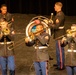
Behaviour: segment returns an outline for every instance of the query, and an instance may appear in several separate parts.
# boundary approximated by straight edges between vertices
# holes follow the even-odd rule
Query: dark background
[[[5,3],[5,5],[6,3],[8,7],[8,11],[12,13],[16,13],[29,14],[36,14],[47,15],[51,15],[49,14],[53,12],[54,13],[55,13],[54,8],[54,3],[58,1],[61,1],[63,4],[63,13],[64,11],[65,15],[72,16],[76,15],[76,10],[75,6],[76,8],[76,4],[75,0],[0,0],[0,5]]]

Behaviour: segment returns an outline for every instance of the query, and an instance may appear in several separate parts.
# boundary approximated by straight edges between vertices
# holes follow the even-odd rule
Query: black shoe
[[[49,57],[49,60],[53,60],[53,58]]]
[[[57,64],[53,64],[53,66],[57,67],[58,65]]]
[[[66,68],[61,68],[57,67],[54,69],[59,70],[64,70]]]
[[[15,75],[15,70],[10,70],[10,75]]]
[[[49,60],[53,60],[54,59],[50,56],[49,55]]]

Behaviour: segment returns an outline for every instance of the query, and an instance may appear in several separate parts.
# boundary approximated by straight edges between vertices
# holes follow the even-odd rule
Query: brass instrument
[[[17,47],[21,45],[23,43],[25,42],[23,42],[25,38],[23,38],[17,42],[13,43],[15,42],[13,40],[11,43],[7,48],[8,50],[12,50]]]
[[[76,30],[72,31],[74,30],[68,29],[66,30],[66,34],[63,35],[55,39],[55,40],[63,38],[64,36],[68,37],[72,36],[72,33],[76,32]]]
[[[75,32],[76,32],[76,30],[73,30],[69,29],[65,32],[68,34],[71,34]]]
[[[11,50],[19,46],[23,43],[25,42],[21,42],[28,38],[30,42],[31,41],[34,40],[37,33],[42,33],[44,31],[50,35],[51,37],[51,32],[49,27],[48,24],[43,20],[47,20],[48,22],[49,19],[43,16],[37,16],[33,18],[32,18],[28,24],[25,30],[26,37],[23,38],[17,42],[14,43],[13,41],[13,46],[14,44],[13,48],[11,43],[11,45],[9,45],[8,50]],[[43,30],[36,32],[37,31],[33,32],[32,29],[33,27],[37,25],[37,22],[36,24],[35,20],[39,20],[41,25],[43,25],[44,29],[43,27]],[[17,45],[14,45],[15,44]]]
[[[43,16],[37,16],[33,18],[32,18],[27,26],[25,31],[26,35],[26,39],[27,38],[31,41],[35,39],[35,34],[40,33],[45,30],[44,29],[46,30],[44,31],[50,35],[51,35],[51,32],[49,27],[48,24],[49,19]],[[31,31],[33,30],[31,29],[35,26],[39,25],[39,24],[43,26],[43,30],[42,30],[38,32],[34,31],[36,32]],[[38,21],[38,22],[37,23],[37,21]]]
[[[8,23],[3,20],[3,21],[0,22],[0,37],[1,39],[3,35],[9,35],[10,34],[10,30],[8,26]]]
[[[10,27],[8,27],[8,22],[5,21],[5,19],[1,19],[0,22],[0,42],[1,40],[0,44],[4,45],[5,51],[4,49],[5,53],[5,56],[7,56],[7,45],[13,44],[12,43],[12,42],[8,36],[9,34],[10,36],[11,30],[10,32]],[[9,42],[9,40],[10,40],[10,41]]]
[[[9,50],[13,50],[14,48],[14,41],[11,41],[11,44],[6,48]]]
[[[34,40],[36,35],[36,34],[44,32],[44,29],[37,32],[33,32],[35,33],[31,32],[29,34],[31,40],[30,41]]]
[[[53,13],[51,13],[51,17],[48,22],[49,23],[53,23]]]
[[[9,35],[10,34],[10,30],[7,26],[6,28],[3,28],[2,31],[3,35]]]
[[[0,39],[4,36],[6,36],[10,34],[10,29],[8,28],[4,28],[0,30]]]
[[[9,34],[10,36],[10,29],[8,27],[4,27],[6,28],[1,29],[0,38],[1,40],[3,36],[4,38],[4,42],[1,42],[1,44],[4,44],[5,48],[5,55],[7,55],[6,52],[7,52],[6,47],[6,44],[12,44],[13,42],[12,41],[8,42],[7,43],[6,38]],[[8,47],[7,49],[10,50]]]

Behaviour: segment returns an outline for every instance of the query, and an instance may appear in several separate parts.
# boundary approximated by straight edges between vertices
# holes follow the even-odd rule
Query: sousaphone
[[[51,32],[49,27],[48,24],[49,19],[43,16],[35,16],[37,17],[32,18],[27,26],[25,31],[26,35],[27,36],[25,37],[30,39],[30,41],[34,40],[34,35],[36,31],[36,26],[40,24],[43,25],[45,32],[49,34],[51,37]]]

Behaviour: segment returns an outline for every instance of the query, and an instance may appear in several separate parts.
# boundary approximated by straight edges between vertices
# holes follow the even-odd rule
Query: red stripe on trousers
[[[58,40],[58,43],[60,55],[60,67],[62,70],[62,48],[61,50],[60,40]]]

